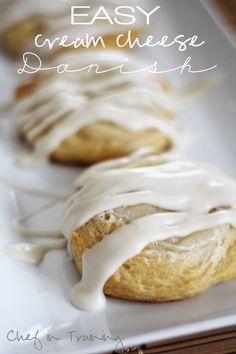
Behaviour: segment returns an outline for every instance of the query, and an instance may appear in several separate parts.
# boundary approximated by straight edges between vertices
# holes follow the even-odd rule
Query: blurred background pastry
[[[114,8],[121,5],[131,6],[137,3],[133,0],[124,1],[112,0],[80,1],[72,0],[55,0],[51,1],[45,0],[38,1],[34,0],[12,0],[1,4],[0,25],[0,34],[2,47],[4,51],[13,56],[17,57],[27,51],[31,51],[46,56],[51,56],[60,50],[57,46],[50,51],[48,47],[37,48],[34,43],[35,36],[42,34],[44,38],[48,38],[51,42],[56,38],[60,38],[64,36],[68,36],[68,42],[74,41],[77,38],[85,38],[87,34],[95,37],[102,36],[107,48],[112,47],[116,47],[116,43],[115,39],[118,34],[127,32],[131,29],[133,38],[143,30],[143,18],[137,13],[135,24],[126,26],[117,24],[112,25],[106,20],[100,20],[92,25],[81,25],[79,26],[71,24],[71,6],[91,6],[91,9],[84,9],[89,12],[90,17],[80,17],[80,21],[86,21],[96,13],[101,5],[105,7],[109,15],[114,17]]]
[[[224,17],[225,19],[225,23],[229,25],[234,31],[235,36],[236,34],[236,0],[226,0],[228,1],[222,0],[212,0],[212,2],[218,9]]]
[[[21,85],[17,91],[17,100],[15,114],[17,116],[20,135],[38,154],[62,163],[79,164],[83,163],[89,164],[115,157],[125,156],[143,148],[160,153],[171,149],[177,146],[182,142],[184,134],[176,123],[175,114],[187,97],[178,95],[168,82],[156,75],[146,71],[138,74],[121,74],[119,70],[109,70],[122,63],[126,63],[126,70],[134,71],[138,68],[145,67],[145,61],[139,60],[132,56],[128,58],[119,51],[111,50],[106,52],[94,51],[79,54],[73,53],[58,57],[54,63],[69,63],[70,69],[83,67],[94,63],[98,64],[100,69],[107,72],[98,75],[95,70],[89,70],[89,73],[81,72],[59,74],[37,75],[31,81]]]

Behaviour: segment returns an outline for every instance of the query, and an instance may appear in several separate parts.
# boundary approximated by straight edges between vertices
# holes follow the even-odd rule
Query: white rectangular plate
[[[25,265],[8,258],[4,253],[4,246],[9,243],[26,240],[12,231],[10,223],[14,216],[22,215],[48,201],[29,197],[0,184],[0,208],[1,212],[0,235],[0,280],[0,352],[6,354],[24,354],[37,352],[35,346],[42,344],[41,352],[51,354],[58,353],[102,353],[122,347],[119,338],[123,338],[122,343],[126,346],[142,344],[220,327],[236,324],[236,281],[216,286],[200,296],[186,301],[162,304],[145,304],[108,299],[107,307],[103,311],[92,313],[82,312],[74,308],[70,302],[70,288],[80,277],[64,251],[52,252],[39,267]],[[181,65],[186,57],[191,55],[193,64],[196,69],[203,68],[217,64],[219,68],[214,72],[220,74],[220,81],[206,94],[179,117],[193,134],[192,141],[186,152],[189,157],[215,164],[230,174],[236,172],[235,156],[236,150],[236,103],[235,51],[199,1],[193,0],[163,0],[157,2],[162,5],[154,33],[157,37],[162,34],[176,35],[182,33],[189,35],[197,34],[206,42],[205,46],[182,53],[173,48],[163,50],[156,48],[146,52],[151,61],[156,60],[166,68]],[[20,183],[26,183],[29,187],[55,189],[63,194],[73,190],[73,180],[79,170],[53,166],[23,169],[1,164],[0,169],[11,179]],[[16,141],[11,129],[11,117],[3,116],[0,122],[0,162],[5,161],[6,157],[19,152],[20,146]],[[46,227],[59,224],[63,205],[42,214],[31,222],[34,227]],[[0,76],[1,92],[11,92],[11,75],[5,62],[1,58],[0,67]],[[171,76],[181,84],[190,79],[198,79],[207,74],[193,75],[180,75],[176,73]],[[10,341],[13,337],[11,330],[18,331],[20,335],[29,333],[31,337],[26,341]],[[38,332],[41,342],[29,340]],[[47,338],[48,332],[58,338],[51,341]],[[70,331],[75,331],[71,339]],[[7,332],[11,336],[7,340]],[[79,337],[76,341],[75,334]]]

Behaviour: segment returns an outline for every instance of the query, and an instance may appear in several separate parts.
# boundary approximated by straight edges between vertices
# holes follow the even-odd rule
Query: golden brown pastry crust
[[[13,57],[17,58],[29,49],[29,44],[33,42],[36,36],[41,33],[47,36],[47,32],[45,24],[42,18],[36,16],[15,24],[7,29],[2,35],[1,41],[3,49],[7,53]],[[130,49],[128,45],[119,48],[116,44],[116,38],[120,33],[111,34],[103,35],[103,38],[106,48],[104,48],[100,42],[98,44],[95,48],[93,46],[89,47],[90,51],[92,49],[106,49],[112,48],[120,50],[125,50]],[[62,52],[74,50],[85,50],[88,48],[80,47],[76,49],[70,47],[58,47],[53,53],[54,56]],[[139,36],[140,30],[132,30],[130,37],[132,41]],[[52,57],[52,52],[49,51],[49,56]]]
[[[8,54],[14,57],[19,57],[19,55],[23,54],[27,47],[28,47],[29,43],[33,41],[36,35],[42,33],[43,29],[43,24],[41,20],[37,18],[32,18],[26,20],[22,22],[17,23],[6,30],[3,34],[1,40],[2,46],[4,51]]]
[[[74,135],[69,137],[62,142],[57,149],[51,153],[50,158],[53,161],[63,164],[80,165],[78,164],[87,165],[99,162],[105,160],[129,155],[139,149],[144,148],[150,148],[153,152],[158,154],[170,150],[172,146],[172,143],[169,137],[163,133],[154,129],[144,129],[137,131],[133,131],[106,121],[100,121],[90,125],[86,126]],[[47,76],[42,76],[38,75],[34,80],[19,87],[16,92],[16,100],[19,100],[31,93],[45,80],[47,80]],[[167,119],[174,119],[170,112],[163,111],[163,115],[165,115]],[[25,132],[19,131],[21,137],[25,140]],[[38,136],[34,141],[28,142],[32,147],[37,140]],[[168,91],[168,86],[167,88],[163,82],[163,89]]]
[[[124,263],[107,281],[104,288],[104,293],[109,296],[130,300],[134,300],[156,302],[179,300],[188,298],[203,292],[214,284],[226,281],[236,277],[236,230],[229,226],[225,225],[216,229],[224,234],[222,241],[212,240],[212,233],[217,231],[212,229],[202,232],[198,232],[182,239],[169,240],[155,244],[149,244],[141,253]],[[77,267],[82,273],[82,255],[85,250],[90,248],[123,224],[131,223],[130,216],[133,213],[140,216],[140,215],[152,213],[152,206],[140,205],[108,211],[102,215],[96,216],[73,233],[72,242],[72,253]]]
[[[60,144],[60,145],[51,155],[51,159],[56,162],[72,164],[91,164],[105,160],[124,156],[128,155],[137,150],[143,147],[151,148],[156,153],[160,153],[166,151],[170,148],[171,144],[168,138],[163,134],[153,129],[147,129],[134,132],[114,124],[110,124],[107,122],[99,122],[85,127],[76,134],[70,137]]]

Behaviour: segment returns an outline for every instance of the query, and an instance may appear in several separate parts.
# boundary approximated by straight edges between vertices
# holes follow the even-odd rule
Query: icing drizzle
[[[39,229],[35,230],[24,225],[29,220],[34,216],[54,206],[59,203],[67,200],[69,195],[61,196],[54,193],[41,190],[37,190],[31,189],[14,181],[11,181],[0,173],[0,181],[4,182],[8,186],[22,192],[40,198],[52,199],[52,200],[35,211],[28,214],[22,217],[12,219],[12,226],[15,232],[24,236],[32,238],[37,238],[52,239],[54,240],[44,242],[40,244],[22,243],[11,244],[5,247],[6,254],[13,258],[27,263],[38,264],[42,262],[46,254],[51,251],[66,248],[67,242],[63,235],[61,233],[60,229]],[[7,164],[17,164],[27,161],[27,163],[32,162],[29,155],[20,155],[15,157],[11,157],[3,161],[2,165]]]
[[[81,282],[72,289],[72,302],[79,308],[89,310],[97,310],[105,306],[105,298],[103,292],[103,287],[110,276],[127,260],[138,254],[150,243],[169,239],[175,237],[185,237],[193,233],[225,225],[230,225],[236,227],[236,182],[211,167],[203,167],[193,162],[171,156],[166,155],[161,157],[152,156],[142,157],[134,156],[130,158],[114,160],[100,164],[89,169],[77,179],[76,183],[80,190],[68,201],[62,224],[62,232],[68,239],[70,245],[72,233],[94,217],[119,207],[146,204],[160,208],[160,211],[134,220],[129,224],[120,227],[84,253],[83,258],[83,273]],[[129,164],[140,161],[146,162],[138,167],[129,167]]]
[[[66,74],[61,75],[55,74],[46,79],[30,94],[20,100],[16,105],[16,115],[20,117],[19,122],[20,128],[29,143],[34,144],[36,153],[48,157],[65,139],[74,134],[86,126],[101,121],[107,121],[134,131],[142,129],[152,128],[162,132],[168,137],[173,146],[179,146],[183,140],[183,133],[172,118],[173,114],[179,107],[182,98],[175,92],[163,89],[163,82],[156,76],[148,72],[137,74],[124,75],[117,71],[101,74],[92,71],[88,73]],[[105,52],[95,51],[84,54],[68,54],[56,60],[67,63],[73,66],[95,62],[105,68],[111,68],[116,63],[125,62],[126,56],[114,50]],[[126,66],[134,68],[140,65],[140,61],[130,56]]]
[[[21,243],[9,245],[5,247],[5,252],[11,257],[17,260],[33,264],[38,264],[42,262],[45,256],[49,251],[66,248],[67,243],[65,239],[63,238],[59,238],[61,239],[50,241],[51,242],[46,242],[39,244]]]

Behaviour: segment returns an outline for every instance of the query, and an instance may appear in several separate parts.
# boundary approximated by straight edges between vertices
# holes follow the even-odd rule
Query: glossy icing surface
[[[72,292],[72,302],[79,308],[90,310],[97,310],[104,306],[105,302],[103,291],[104,284],[113,273],[127,260],[141,252],[149,243],[161,241],[176,237],[185,237],[199,231],[211,229],[219,226],[230,225],[236,228],[236,182],[211,167],[201,166],[193,162],[180,158],[176,159],[168,155],[160,157],[145,157],[145,166],[129,167],[129,164],[139,160],[136,156],[125,159],[110,161],[90,168],[78,179],[76,183],[80,190],[70,198],[65,211],[62,226],[62,231],[70,243],[73,232],[90,220],[95,216],[122,206],[128,206],[146,204],[160,208],[159,212],[136,219],[129,224],[120,227],[84,253],[83,258],[83,273],[81,282],[75,286]]]
[[[74,134],[87,125],[93,124],[100,121],[106,121],[134,131],[149,128],[158,130],[168,137],[173,146],[181,144],[183,134],[172,117],[173,113],[185,104],[183,97],[172,90],[165,89],[162,80],[156,75],[149,72],[130,74],[121,74],[118,69],[98,75],[95,70],[89,70],[89,72],[53,74],[47,78],[32,92],[19,101],[16,106],[16,114],[19,118],[20,129],[29,143],[34,143],[36,152],[44,156],[49,156],[65,139]],[[127,61],[126,55],[111,49],[105,53],[101,51],[93,51],[83,54],[68,54],[59,58],[54,62],[64,62],[69,64],[71,68],[79,66],[87,66],[92,63],[96,63],[106,71],[123,62],[127,62],[126,67],[134,69],[141,66],[143,62],[131,55]]]

